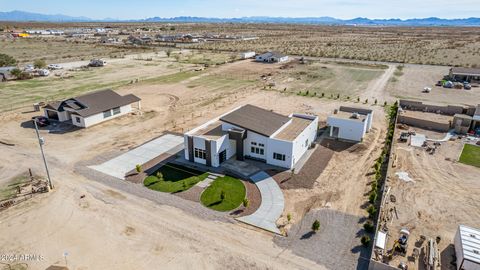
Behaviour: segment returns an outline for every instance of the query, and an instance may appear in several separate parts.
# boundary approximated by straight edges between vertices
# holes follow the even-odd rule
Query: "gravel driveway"
[[[302,220],[298,223],[293,225],[288,233],[288,237],[275,237],[274,242],[278,245],[289,250],[295,254],[312,260],[331,269],[336,269],[340,270],[351,269],[363,270],[368,268],[370,253],[369,249],[363,247],[360,242],[360,238],[362,234],[362,225],[359,217],[328,209],[322,209],[308,212]],[[316,219],[320,221],[320,230],[316,233],[311,233],[311,228],[312,224]]]

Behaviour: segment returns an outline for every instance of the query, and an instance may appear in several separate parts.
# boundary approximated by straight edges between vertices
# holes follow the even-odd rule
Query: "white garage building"
[[[455,249],[455,253],[457,260],[457,270],[480,270],[480,230],[469,227],[464,225],[460,225],[455,236],[454,241]]]
[[[221,163],[235,156],[238,161],[247,158],[263,161],[269,164],[291,169],[316,139],[318,126],[318,117],[310,115],[296,114],[286,116],[251,105],[245,105],[225,114],[202,125],[184,134],[185,158],[191,161],[214,167],[218,167]]]
[[[140,98],[132,94],[122,96],[111,90],[104,90],[73,98],[48,104],[44,108],[45,117],[62,122],[66,122],[71,121],[72,124],[76,126],[85,128],[126,114],[132,112],[132,103],[138,103],[138,108],[140,108]]]
[[[341,106],[338,110],[335,110],[333,115],[328,116],[327,120],[327,124],[330,128],[330,136],[334,138],[342,139],[352,141],[362,141],[366,133],[369,132],[372,126],[373,118],[373,111],[369,109],[358,108]]]
[[[276,52],[265,52],[267,53],[260,54],[255,57],[256,62],[274,63],[279,62],[277,63],[285,62],[289,60],[289,56]]]

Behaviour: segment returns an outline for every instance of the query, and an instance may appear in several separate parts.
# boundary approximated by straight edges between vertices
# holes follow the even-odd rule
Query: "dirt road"
[[[395,70],[395,66],[393,65],[388,65],[388,69],[386,69],[384,73],[378,78],[370,82],[367,88],[363,93],[361,96],[362,100],[367,98],[371,100],[376,100],[374,99],[383,100],[388,100],[390,99],[386,90],[389,81],[391,77],[392,77]]]

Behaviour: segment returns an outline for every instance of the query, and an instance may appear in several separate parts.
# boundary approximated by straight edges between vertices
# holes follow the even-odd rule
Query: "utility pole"
[[[53,189],[53,186],[51,180],[47,163],[44,153],[43,149],[43,145],[45,142],[43,138],[44,137],[40,137],[36,119],[33,119],[34,124],[40,148],[41,152],[41,153],[45,167],[49,184],[50,189]]]

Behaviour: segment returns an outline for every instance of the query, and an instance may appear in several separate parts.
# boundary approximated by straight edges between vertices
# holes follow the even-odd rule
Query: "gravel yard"
[[[308,212],[303,219],[292,226],[287,237],[276,236],[273,241],[278,245],[298,255],[325,265],[329,269],[336,269],[340,270],[351,269],[363,270],[368,268],[369,254],[369,250],[361,245],[360,238],[363,233],[363,229],[359,217],[328,209],[322,209]],[[319,220],[321,225],[318,232],[312,234],[311,227],[314,220]]]

